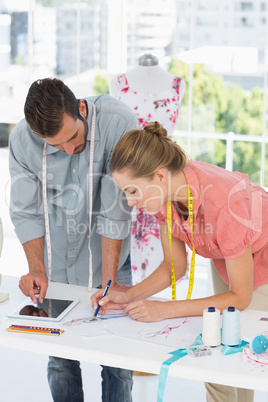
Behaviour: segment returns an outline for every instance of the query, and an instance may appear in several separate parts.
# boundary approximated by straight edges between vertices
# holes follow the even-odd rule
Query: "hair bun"
[[[167,130],[157,121],[154,122],[150,122],[142,129],[149,133],[155,135],[159,137],[167,137]]]

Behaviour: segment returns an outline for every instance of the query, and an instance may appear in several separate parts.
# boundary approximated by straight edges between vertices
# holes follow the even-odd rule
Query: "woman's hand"
[[[125,313],[129,314],[132,319],[143,322],[147,322],[160,321],[168,318],[166,307],[166,303],[159,301],[140,300],[127,304],[124,309]]]
[[[129,315],[132,319],[143,322],[147,322],[160,321],[168,318],[167,309],[167,305],[165,302],[144,300],[140,300],[131,302],[127,293],[112,292],[108,295],[102,298],[102,289],[93,295],[91,299],[96,303],[97,301],[102,306],[100,311],[103,315],[106,309],[124,309],[124,312]],[[95,304],[95,305],[97,309],[97,304]]]
[[[98,306],[99,303],[101,307],[99,311],[100,314],[104,314],[106,310],[110,309],[115,310],[124,309],[126,302],[127,304],[128,298],[126,294],[127,293],[117,292],[112,292],[107,295],[103,297],[102,298],[104,289],[100,289],[95,293],[91,296],[91,300],[93,309],[94,309],[95,311]]]

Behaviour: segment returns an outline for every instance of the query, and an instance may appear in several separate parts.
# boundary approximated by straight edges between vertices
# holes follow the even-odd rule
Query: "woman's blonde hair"
[[[181,170],[186,166],[187,160],[187,156],[181,148],[167,136],[167,131],[163,128],[159,122],[155,121],[148,124],[141,130],[136,129],[128,131],[118,142],[113,151],[110,162],[110,172],[121,171],[125,169],[129,169],[134,178],[152,176],[157,170],[164,167],[172,172]]]

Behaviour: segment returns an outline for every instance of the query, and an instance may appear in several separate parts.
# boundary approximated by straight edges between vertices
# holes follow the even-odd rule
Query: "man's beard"
[[[84,125],[84,142],[76,147],[74,151],[75,155],[76,154],[80,153],[84,151],[86,147],[86,143],[88,132],[88,123],[86,119],[82,116],[80,114],[80,121],[81,119]]]

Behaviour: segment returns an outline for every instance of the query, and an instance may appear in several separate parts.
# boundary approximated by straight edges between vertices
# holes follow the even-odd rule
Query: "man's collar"
[[[52,154],[56,152],[61,151],[59,149],[52,146],[48,144],[47,143],[47,148],[46,153],[47,155]]]

